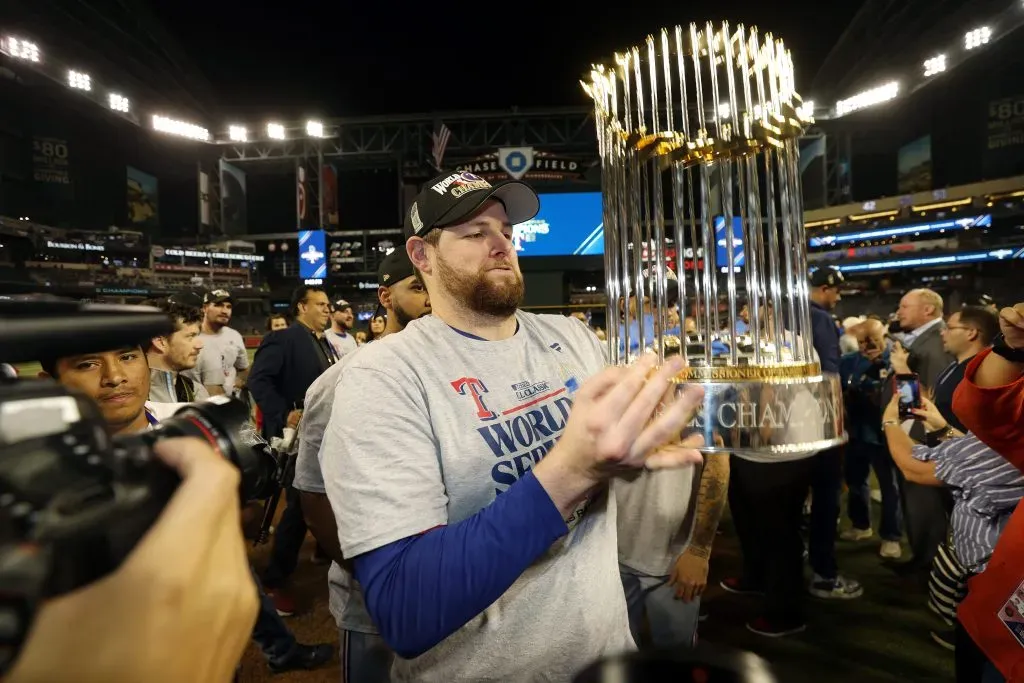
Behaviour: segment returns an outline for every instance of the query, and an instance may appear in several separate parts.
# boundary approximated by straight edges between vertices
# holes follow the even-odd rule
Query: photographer
[[[303,285],[293,290],[291,309],[295,320],[289,328],[265,336],[254,358],[248,386],[262,414],[264,435],[267,440],[283,435],[284,429],[296,427],[301,415],[304,396],[312,382],[341,358],[324,333],[329,321],[329,301],[326,293],[319,287]],[[278,614],[291,617],[296,611],[295,602],[285,589],[287,581],[295,570],[307,530],[297,492],[290,486],[287,492],[287,506],[277,527],[270,560],[261,580],[274,600]]]
[[[68,680],[78,683],[108,683],[112,681],[145,681],[149,683],[179,683],[183,681],[230,682],[247,643],[256,616],[257,602],[240,529],[239,472],[199,439],[183,438],[157,443],[154,453],[181,476],[182,482],[157,521],[116,571],[88,586],[44,603],[37,613],[29,636],[6,682],[11,683],[39,683]]]
[[[912,411],[923,421],[926,431],[943,439],[937,446],[915,445],[910,437],[900,426],[898,399],[895,395],[886,409],[882,424],[892,458],[908,481],[923,486],[946,487],[951,491],[954,504],[951,516],[951,547],[941,547],[929,586],[931,609],[947,622],[947,631],[932,631],[932,639],[955,650],[955,636],[952,629],[956,606],[963,598],[968,577],[983,572],[1014,508],[1024,493],[1024,474],[971,433],[963,434],[948,423],[934,403],[923,398],[923,408]]]
[[[28,640],[7,679],[14,682],[72,680],[84,682],[122,680],[170,681],[227,681],[231,678],[254,623],[257,603],[240,529],[239,472],[203,442],[193,439],[170,439],[156,445],[153,452],[183,479],[159,518],[116,570],[94,583],[46,602],[36,615]],[[153,422],[144,405],[148,392],[148,364],[138,346],[43,361],[44,372],[95,400],[110,434],[145,430]],[[174,616],[154,619],[155,614]]]
[[[76,390],[94,400],[99,407],[109,433],[113,435],[137,433],[157,424],[159,420],[145,405],[150,389],[148,361],[141,348],[137,346],[110,351],[90,353],[56,359],[45,359],[41,361],[43,372],[67,388]],[[305,645],[297,643],[294,636],[277,614],[269,597],[259,591],[260,605],[259,616],[250,632],[266,656],[271,670],[275,672],[316,668],[332,658],[332,648],[328,645]],[[240,535],[241,525],[240,512],[235,511],[236,527]],[[250,575],[246,582],[253,581]]]

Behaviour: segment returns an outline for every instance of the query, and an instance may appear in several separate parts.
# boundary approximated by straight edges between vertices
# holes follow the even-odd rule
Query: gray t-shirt
[[[349,333],[342,335],[335,332],[332,328],[328,327],[325,331],[325,337],[332,346],[340,359],[357,349],[358,345],[353,334]]]
[[[299,426],[299,443],[293,483],[294,488],[304,492],[326,494],[320,461],[321,445],[326,427],[331,416],[336,387],[347,362],[358,354],[352,353],[330,367],[311,384],[305,395],[304,410]],[[330,610],[340,628],[363,633],[377,634],[378,630],[372,621],[366,608],[362,589],[345,567],[332,563],[328,573],[329,599]]]
[[[576,391],[585,379],[604,368],[603,350],[596,337],[576,319],[519,312],[519,331],[507,340],[486,341],[464,335],[432,316],[413,321],[401,334],[388,336],[365,347],[345,368],[322,447],[322,462],[327,492],[337,519],[342,550],[350,558],[436,527],[468,519],[510,487],[552,448],[562,433]],[[614,493],[606,487],[569,519],[570,532],[557,542],[487,609],[426,653],[412,660],[396,658],[391,681],[566,681],[600,656],[633,649],[617,562]]]
[[[237,371],[249,368],[248,356],[242,336],[235,329],[224,326],[215,334],[202,333],[200,337],[204,343],[195,368],[184,373],[201,384],[223,386],[226,394],[230,396],[235,395],[234,387]]]
[[[618,555],[620,563],[631,569],[652,576],[660,577],[669,575],[676,560],[689,543],[695,519],[695,505],[691,505],[700,471],[696,466],[678,469],[660,470],[642,470],[630,476],[615,479],[612,485],[617,505]]]

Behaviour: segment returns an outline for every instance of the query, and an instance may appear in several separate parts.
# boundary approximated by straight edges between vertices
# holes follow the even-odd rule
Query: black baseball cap
[[[205,299],[203,295],[191,290],[184,290],[167,296],[167,301],[173,305],[178,305],[196,308],[200,308],[203,304]]]
[[[837,269],[830,267],[823,267],[814,271],[810,277],[810,285],[813,287],[837,287],[844,282],[844,278],[841,272]]]
[[[407,236],[421,236],[433,229],[456,224],[474,213],[489,199],[500,201],[504,206],[510,223],[514,225],[530,220],[538,213],[540,206],[536,192],[528,184],[515,180],[504,181],[493,185],[485,179],[468,172],[455,171],[442,174],[429,181],[415,198],[406,216],[405,231]]]
[[[677,304],[679,296],[679,284],[677,276],[672,269],[666,267],[665,274],[665,286],[666,304],[671,307]],[[656,287],[656,279],[651,277],[650,268],[644,268],[643,273],[647,285],[645,295],[653,298]]]
[[[332,312],[341,311],[352,308],[351,304],[347,300],[339,299],[331,303],[331,308]]]
[[[232,301],[232,297],[229,291],[224,289],[217,289],[206,293],[203,299],[203,303],[219,303]]]
[[[984,293],[977,296],[975,300],[974,305],[985,307],[991,306],[995,305],[995,299],[990,295]]]
[[[389,287],[415,274],[415,270],[409,258],[404,243],[385,256],[378,269],[378,286]]]

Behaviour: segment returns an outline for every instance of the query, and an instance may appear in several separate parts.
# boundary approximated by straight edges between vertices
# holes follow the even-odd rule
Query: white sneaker
[[[860,597],[863,593],[863,588],[857,581],[840,576],[830,580],[821,577],[815,574],[809,587],[810,594],[816,597],[826,599],[854,599]]]
[[[897,541],[883,541],[880,548],[879,554],[882,558],[897,559],[901,557],[902,553],[901,544]]]
[[[871,528],[865,529],[851,528],[840,532],[840,539],[847,541],[860,541],[870,539],[873,535],[873,531]]]

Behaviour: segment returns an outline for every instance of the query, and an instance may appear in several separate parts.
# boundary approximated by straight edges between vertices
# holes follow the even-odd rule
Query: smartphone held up
[[[899,420],[922,419],[919,415],[915,414],[914,410],[922,408],[920,377],[914,373],[898,374],[894,376],[894,391],[898,397]]]

